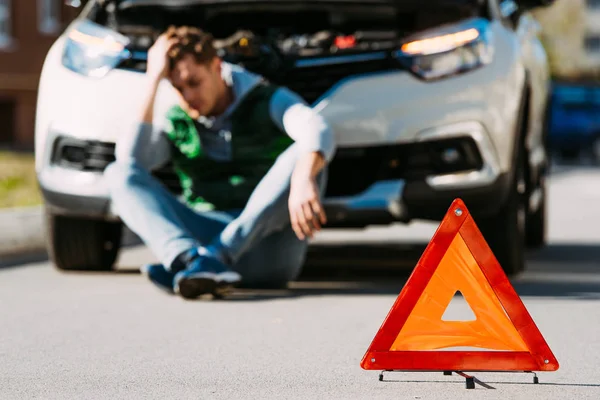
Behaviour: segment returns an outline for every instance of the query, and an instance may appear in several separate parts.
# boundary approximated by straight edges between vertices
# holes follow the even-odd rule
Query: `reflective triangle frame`
[[[411,371],[522,372],[545,371],[557,371],[560,365],[533,320],[461,199],[455,199],[417,264],[406,284],[396,300],[361,361],[361,367],[366,370]],[[438,267],[456,235],[461,235],[469,250],[488,282],[511,322],[530,351],[497,351],[493,350],[469,351],[440,350],[396,351],[390,350]]]

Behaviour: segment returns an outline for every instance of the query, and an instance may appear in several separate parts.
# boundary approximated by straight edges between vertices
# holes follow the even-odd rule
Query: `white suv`
[[[545,178],[548,165],[545,138],[549,92],[549,74],[546,54],[537,36],[539,26],[528,13],[531,8],[548,5],[552,1],[441,0],[90,0],[79,16],[50,49],[43,68],[39,90],[35,145],[37,174],[47,210],[49,234],[48,250],[58,269],[111,269],[120,248],[122,225],[108,198],[102,172],[115,158],[115,142],[124,135],[131,134],[140,105],[147,51],[159,33],[170,25],[193,24],[213,33],[221,41],[223,58],[239,64],[299,93],[328,120],[336,134],[338,150],[330,168],[325,202],[331,227],[354,227],[410,221],[414,219],[440,220],[455,197],[463,198],[507,274],[515,274],[524,268],[524,247],[545,244]],[[167,166],[153,172],[175,193],[180,189],[175,173]],[[175,99],[172,87],[163,85],[156,106],[163,109]]]

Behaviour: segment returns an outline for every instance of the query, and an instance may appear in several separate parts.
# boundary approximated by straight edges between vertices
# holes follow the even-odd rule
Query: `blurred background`
[[[44,59],[51,45],[72,20],[80,13],[81,9],[72,7],[63,0],[0,0],[0,167],[0,207],[15,207],[41,204],[42,200],[36,184],[33,153],[35,117],[38,82]]]

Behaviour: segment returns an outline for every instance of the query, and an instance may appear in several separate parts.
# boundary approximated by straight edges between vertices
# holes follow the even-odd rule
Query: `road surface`
[[[363,371],[358,363],[405,282],[406,274],[395,274],[384,281],[366,275],[353,279],[328,276],[305,278],[285,291],[244,291],[227,301],[187,301],[160,293],[135,271],[140,263],[154,259],[144,248],[130,248],[122,254],[117,274],[66,274],[57,272],[46,262],[0,268],[0,399],[114,399],[118,398],[139,399],[464,399],[600,399],[600,231],[600,171],[581,167],[556,170],[550,182],[550,247],[528,255],[528,271],[513,283],[562,367],[554,373],[539,373],[540,385],[533,385],[531,374],[482,373],[474,375],[493,390],[477,384],[475,391],[466,391],[464,378],[436,373],[390,373],[379,383],[377,371]],[[363,232],[326,232],[317,239],[316,245],[332,245],[339,241],[360,242],[398,241],[398,249],[402,244],[427,243],[436,225],[418,224],[407,228],[373,229]],[[407,269],[416,262],[414,248],[409,245],[404,256],[396,254],[387,264]],[[355,253],[343,260],[345,253],[338,253],[337,269],[363,263]],[[383,263],[383,254],[364,244],[358,251]],[[448,311],[463,317],[468,310],[457,298]]]

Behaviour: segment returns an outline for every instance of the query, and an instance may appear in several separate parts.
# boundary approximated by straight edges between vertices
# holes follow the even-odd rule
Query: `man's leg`
[[[285,152],[281,154],[273,166],[255,189],[242,213],[228,225],[212,244],[220,250],[220,256],[228,260],[231,267],[242,275],[242,281],[257,282],[277,281],[279,283],[288,278],[296,276],[303,262],[307,243],[298,239],[292,229],[289,215],[288,200],[290,189],[290,180],[298,158],[298,147],[292,144]],[[183,271],[177,279],[183,282],[194,279],[193,271]],[[323,194],[326,182],[326,173],[324,170],[317,179]]]
[[[243,278],[241,287],[249,288],[284,288],[290,282],[295,280],[301,272],[306,258],[308,244],[306,240],[299,240],[290,225],[281,231],[275,232],[265,238],[256,246],[244,254],[232,268],[241,274]]]
[[[288,204],[292,174],[299,156],[299,148],[293,144],[284,152],[278,158],[273,166],[256,187],[241,214],[228,225],[219,236],[215,245],[222,248],[227,257],[234,263],[238,261],[245,252],[254,247],[265,238],[275,232],[282,231],[291,225]],[[318,178],[318,182],[322,193],[325,187],[326,179],[326,171],[322,171]]]
[[[120,217],[127,226],[140,237],[166,268],[170,269],[178,256],[201,245],[207,244],[215,238],[233,218],[225,213],[197,213],[182,203],[146,170],[132,164],[112,163],[105,171],[105,181],[110,191],[111,200],[114,204]]]

